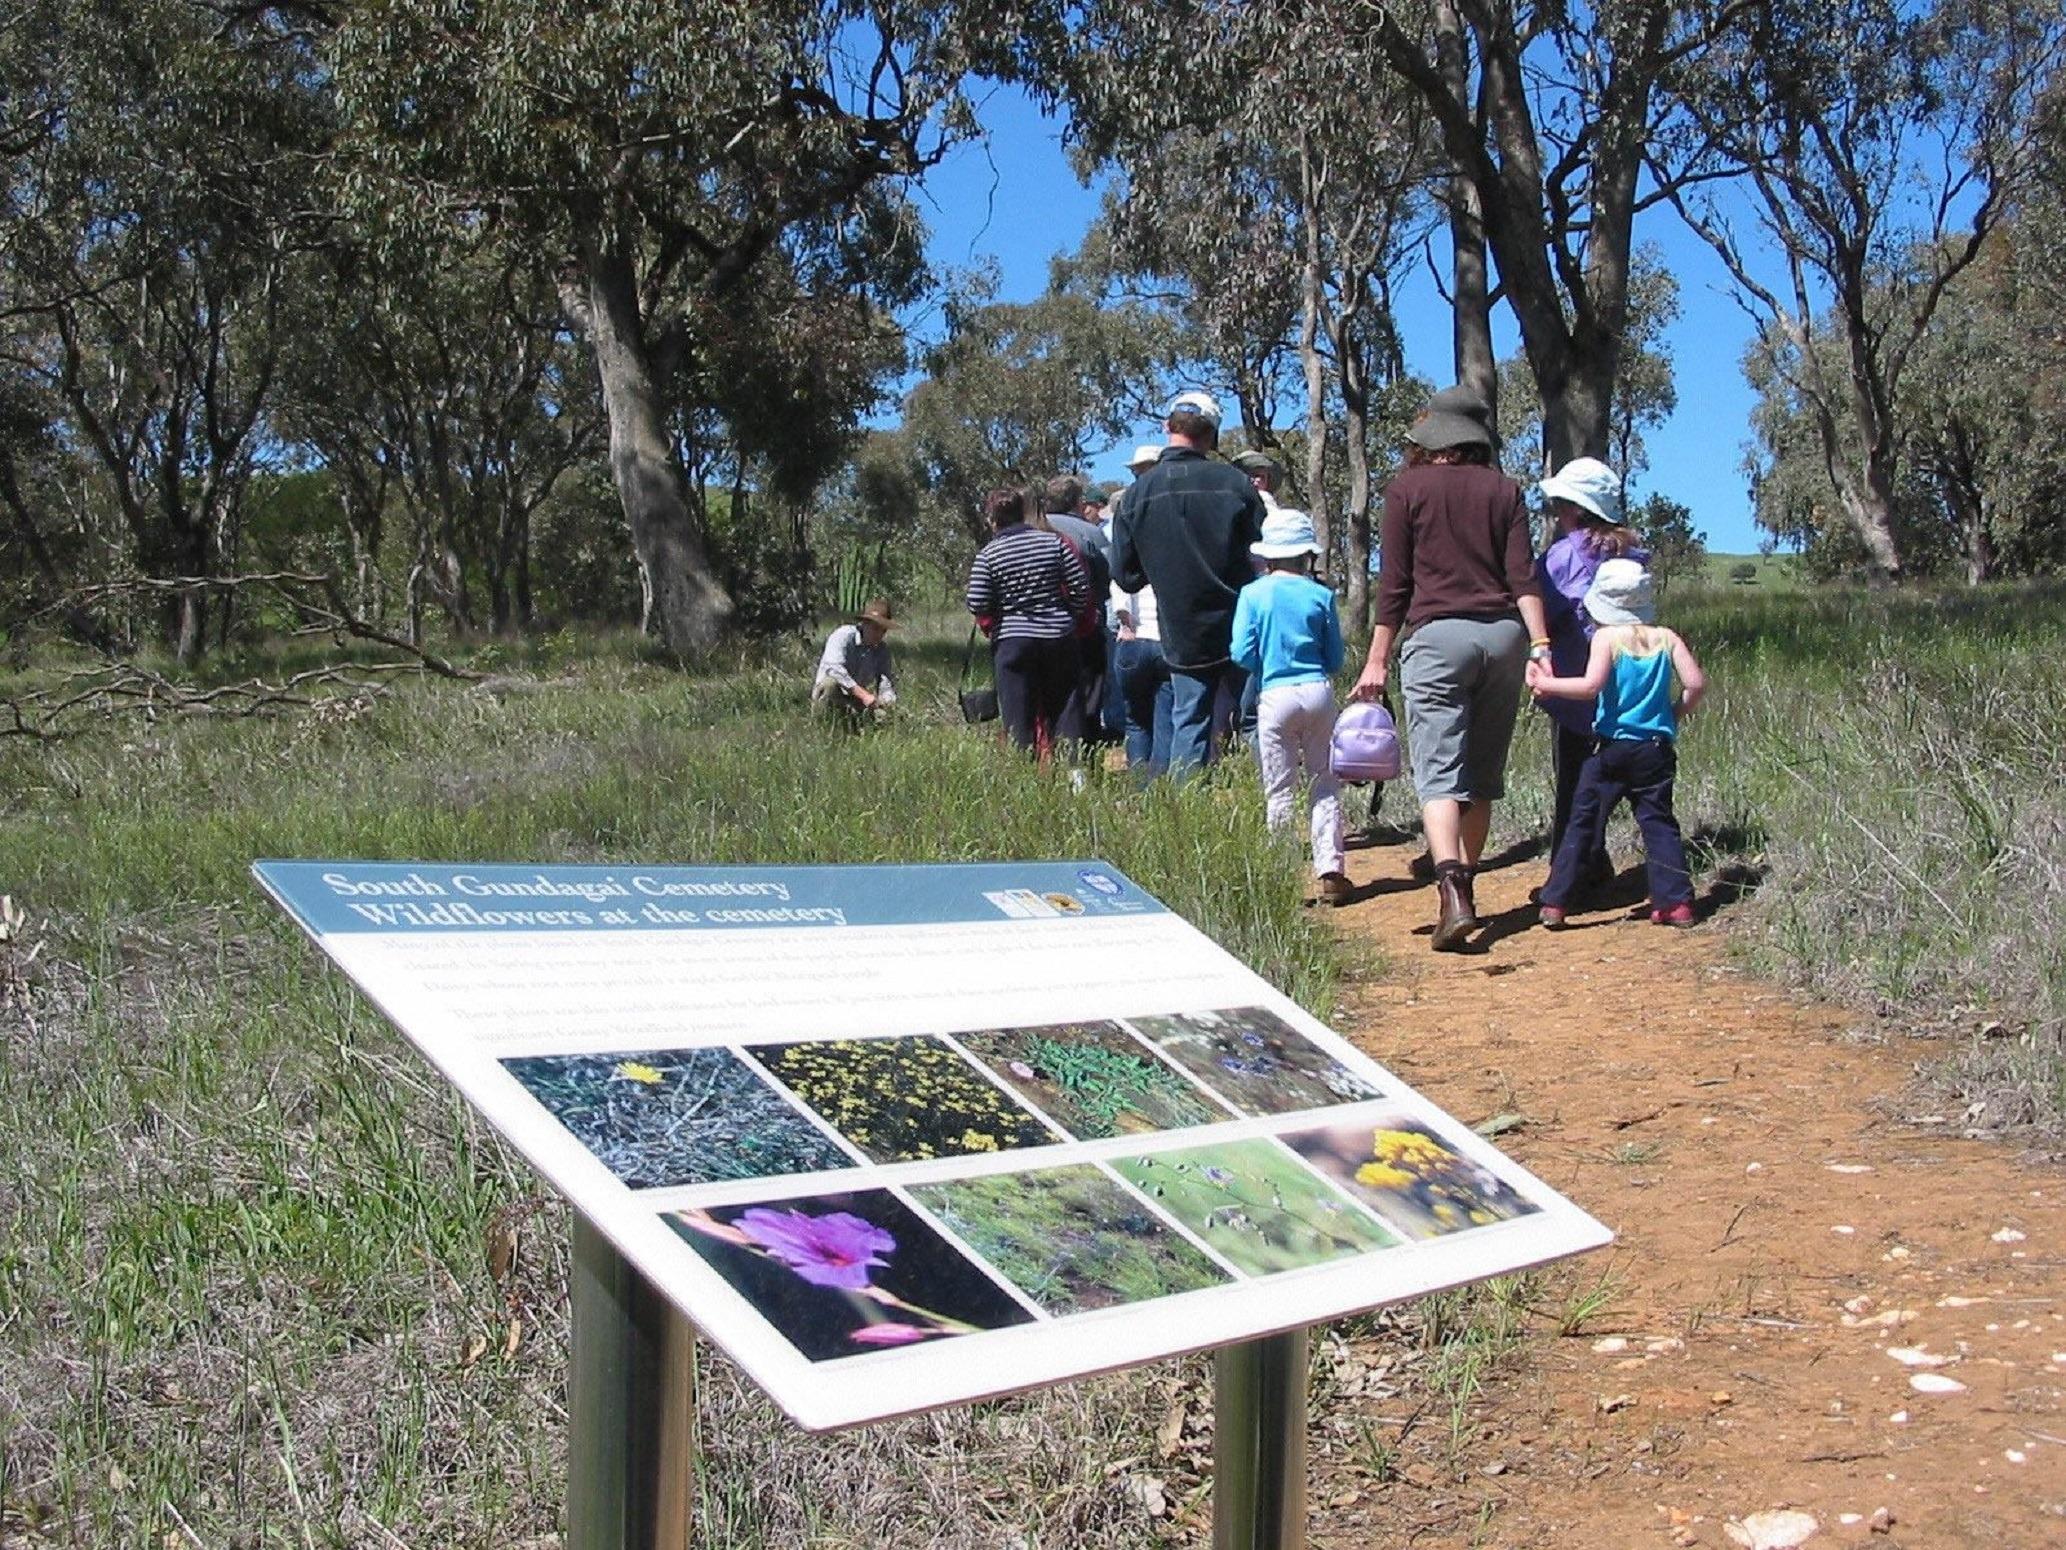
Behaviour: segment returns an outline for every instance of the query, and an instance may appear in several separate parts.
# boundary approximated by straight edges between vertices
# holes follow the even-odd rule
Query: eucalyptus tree
[[[1679,284],[1661,249],[1648,243],[1639,245],[1631,259],[1628,313],[1621,360],[1610,404],[1608,448],[1603,457],[1631,489],[1650,466],[1645,434],[1665,424],[1678,404],[1675,364],[1665,336],[1680,315]],[[1502,459],[1509,473],[1523,482],[1535,478],[1545,465],[1542,403],[1524,355],[1502,361],[1499,374],[1498,420],[1502,430]]]
[[[1106,297],[1100,277],[1064,261],[1047,291],[1027,304],[988,301],[984,282],[964,291],[947,306],[945,336],[922,357],[923,376],[904,400],[901,441],[937,531],[979,532],[983,497],[991,489],[1082,469],[1094,445],[1120,439],[1138,420],[1158,416],[1174,362],[1175,334],[1165,316],[1138,302]]]
[[[420,640],[424,608],[434,604],[457,629],[488,625],[504,634],[528,627],[532,615],[531,520],[564,472],[600,449],[600,414],[588,355],[572,341],[557,304],[556,279],[549,266],[505,246],[477,241],[380,261],[343,243],[297,297],[275,421],[279,436],[304,444],[330,473],[344,520],[363,608],[379,613],[386,588],[380,564],[386,519],[397,508],[408,523],[407,605],[412,637]]]
[[[1428,220],[1429,126],[1415,99],[1396,89],[1366,37],[1343,30],[1336,15],[1317,5],[1262,7],[1223,4],[1167,13],[1120,5],[1090,8],[1092,33],[1103,47],[1074,78],[1086,154],[1110,157],[1125,173],[1124,190],[1105,216],[1116,266],[1181,310],[1194,336],[1232,382],[1250,442],[1276,443],[1275,406],[1289,378],[1303,391],[1299,492],[1329,553],[1342,552],[1352,618],[1363,618],[1371,491],[1370,439],[1377,400],[1404,372],[1390,308],[1391,284]],[[1335,457],[1347,463],[1341,510],[1333,509]],[[1357,84],[1354,109],[1343,108],[1344,83]]]
[[[1461,379],[1488,387],[1491,334],[1477,321],[1477,308],[1500,301],[1512,312],[1543,409],[1543,455],[1549,464],[1610,452],[1615,384],[1622,369],[1636,218],[1692,179],[1713,176],[1697,124],[1684,109],[1678,83],[1741,32],[1765,0],[1603,0],[1583,8],[1551,0],[1355,0],[1337,15],[1342,28],[1362,35],[1425,106],[1440,135],[1458,266],[1457,370]],[[1478,238],[1496,266],[1496,289],[1487,289]]]
[[[1925,12],[1894,0],[1770,0],[1734,51],[1709,58],[1706,91],[1688,93],[1720,168],[1740,168],[1750,188],[1756,246],[1745,241],[1725,206],[1677,192],[1686,219],[1718,252],[1758,325],[1761,360],[1810,419],[1828,485],[1876,580],[1898,580],[1906,567],[1896,517],[1903,487],[1902,383],[1952,282],[1973,263],[2028,181],[2034,166],[2030,117],[2059,60],[2066,24],[2057,8],[2003,0],[1946,0]]]
[[[244,496],[258,457],[280,353],[282,305],[321,223],[304,199],[328,128],[321,82],[296,9],[252,4],[228,13],[175,0],[139,0],[118,9],[84,0],[38,0],[28,11],[36,46],[24,48],[18,27],[0,34],[4,88],[7,219],[0,254],[14,327],[11,369],[59,409],[61,442],[87,467],[124,533],[129,561],[142,576],[170,582],[162,624],[181,661],[190,661],[229,619],[230,596],[207,584],[235,565]]]
[[[760,271],[777,268],[893,306],[905,300],[883,283],[911,283],[910,265],[885,261],[912,246],[915,224],[895,191],[975,126],[962,87],[972,70],[1006,73],[1059,36],[1059,8],[1039,0],[974,5],[948,0],[893,7],[884,0],[697,0],[687,4],[603,7],[566,0],[482,0],[465,7],[427,7],[414,0],[357,0],[333,35],[329,55],[365,180],[366,208],[390,218],[398,238],[450,221],[481,226],[559,261],[563,304],[593,353],[608,421],[610,464],[663,636],[682,655],[709,645],[736,611],[700,531],[677,441],[684,428],[676,389],[691,380]]]

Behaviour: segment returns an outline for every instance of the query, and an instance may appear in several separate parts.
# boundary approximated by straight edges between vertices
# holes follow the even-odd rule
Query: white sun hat
[[[1262,525],[1260,540],[1250,546],[1250,553],[1260,559],[1282,559],[1320,552],[1314,525],[1309,515],[1299,510],[1280,508],[1267,515]]]
[[[1617,558],[1603,561],[1583,600],[1585,609],[1599,625],[1650,624],[1656,619],[1652,575],[1642,563],[1631,559]]]
[[[1580,457],[1567,463],[1537,487],[1545,500],[1561,499],[1576,505],[1609,523],[1620,524],[1623,519],[1623,482],[1605,462],[1589,457]]]

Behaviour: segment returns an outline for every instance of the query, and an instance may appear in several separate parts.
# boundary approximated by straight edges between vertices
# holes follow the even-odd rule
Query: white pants
[[[1345,871],[1338,781],[1331,770],[1330,739],[1336,717],[1331,688],[1325,681],[1264,689],[1259,698],[1256,736],[1269,825],[1273,830],[1288,827],[1293,817],[1302,764],[1310,785],[1312,862],[1316,875]]]

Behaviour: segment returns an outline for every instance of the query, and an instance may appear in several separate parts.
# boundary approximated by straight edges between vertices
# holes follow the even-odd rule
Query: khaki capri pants
[[[1494,800],[1505,796],[1505,768],[1524,687],[1529,640],[1526,627],[1516,616],[1489,620],[1441,617],[1415,628],[1400,650],[1400,678],[1413,780],[1421,803],[1438,800]]]

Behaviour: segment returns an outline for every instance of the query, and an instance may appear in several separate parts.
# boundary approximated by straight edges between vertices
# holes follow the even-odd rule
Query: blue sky
[[[1676,371],[1678,409],[1667,424],[1647,434],[1651,466],[1636,492],[1660,491],[1688,505],[1712,550],[1750,552],[1758,543],[1742,466],[1753,398],[1739,365],[1751,331],[1749,320],[1731,297],[1718,259],[1663,206],[1639,218],[1637,241],[1657,244],[1680,284],[1681,318],[1667,336]],[[961,146],[929,173],[919,197],[932,232],[929,252],[938,266],[967,267],[991,257],[1001,268],[1001,300],[1029,300],[1044,287],[1051,258],[1074,249],[1099,208],[1099,190],[1079,185],[1062,152],[1060,120],[1046,119],[1018,90],[998,87],[982,104],[988,141]],[[1400,323],[1411,370],[1435,382],[1451,380],[1450,335],[1448,313],[1424,268],[1399,294]],[[1123,479],[1125,456],[1138,441],[1159,439],[1147,423],[1093,459],[1091,472],[1100,478]],[[1503,313],[1495,321],[1503,356],[1518,347],[1511,322]]]

